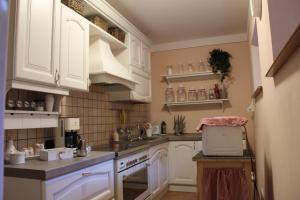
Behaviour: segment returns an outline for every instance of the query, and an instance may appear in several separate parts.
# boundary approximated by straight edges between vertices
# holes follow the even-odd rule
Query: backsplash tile
[[[95,85],[91,85],[89,92],[70,91],[70,95],[62,98],[60,105],[60,117],[80,117],[80,133],[84,139],[86,139],[89,145],[96,145],[107,144],[111,141],[113,132],[116,128],[121,126],[119,118],[119,113],[121,109],[125,109],[127,113],[128,121],[124,126],[135,126],[139,123],[143,123],[148,121],[148,104],[136,104],[116,102],[108,102],[108,95],[105,91],[103,86]],[[34,129],[12,130],[6,130],[6,139],[11,136],[19,150],[22,150],[22,148],[32,146],[36,143],[44,143],[45,140],[54,139],[54,128],[48,128],[46,129]],[[13,90],[8,93],[7,97],[12,99],[29,100],[41,99],[41,93],[36,93],[28,91],[17,90]]]

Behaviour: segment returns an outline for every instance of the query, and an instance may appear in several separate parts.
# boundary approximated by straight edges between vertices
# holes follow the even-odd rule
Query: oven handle
[[[97,175],[100,175],[104,173],[101,172],[86,172],[82,173],[82,176],[85,177]]]

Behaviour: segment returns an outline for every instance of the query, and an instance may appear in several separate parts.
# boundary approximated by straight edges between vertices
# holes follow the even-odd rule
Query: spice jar
[[[177,102],[185,102],[187,98],[185,87],[183,85],[179,85],[178,89],[177,90]]]
[[[197,93],[195,88],[191,87],[188,92],[188,101],[197,101]]]
[[[165,92],[165,101],[168,103],[174,102],[175,100],[175,94],[173,89],[170,84],[169,86],[168,84],[168,86]]]

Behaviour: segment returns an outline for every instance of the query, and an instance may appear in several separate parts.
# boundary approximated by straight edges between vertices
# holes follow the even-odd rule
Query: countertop
[[[31,160],[27,160],[25,164],[15,165],[4,165],[4,172],[5,176],[11,177],[28,178],[34,179],[47,180],[91,166],[102,162],[114,159],[120,159],[132,154],[146,150],[153,146],[165,143],[169,141],[197,141],[201,140],[201,134],[186,134],[179,136],[168,134],[167,135],[157,136],[152,137],[144,140],[132,142],[113,143],[108,145],[100,146],[93,146],[90,154],[86,157],[76,157],[72,159],[52,161],[43,161],[36,159]]]
[[[239,160],[251,161],[250,152],[248,150],[244,150],[243,156],[209,156],[203,155],[203,152],[201,151],[193,157],[193,161],[206,161],[204,162],[211,161],[216,161]],[[253,157],[252,159],[254,159]]]
[[[25,164],[13,165],[4,165],[4,175],[10,177],[27,178],[45,180],[51,179],[69,173],[106,161],[111,160],[115,157],[115,152],[91,151],[87,157],[76,157],[72,159],[49,161],[49,162],[36,159],[31,160],[27,160]]]
[[[187,134],[184,134],[179,136],[175,135],[168,134],[159,136],[154,136],[148,139],[139,141],[132,142],[128,142],[112,143],[108,145],[95,146],[91,148],[93,150],[107,151],[111,151],[115,152],[116,158],[117,159],[119,159],[135,153],[143,151],[148,149],[153,146],[165,143],[171,141],[201,141],[202,139],[201,134],[191,133]]]

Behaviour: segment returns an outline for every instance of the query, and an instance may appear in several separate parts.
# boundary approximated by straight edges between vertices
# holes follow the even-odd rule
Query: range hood
[[[90,40],[90,58],[89,56],[90,62],[90,71],[89,76],[92,84],[97,84],[120,85],[124,86],[130,90],[132,90],[135,88],[136,82],[132,80],[129,69],[118,61],[113,54],[110,47],[110,44],[106,41],[98,37],[91,37]]]

